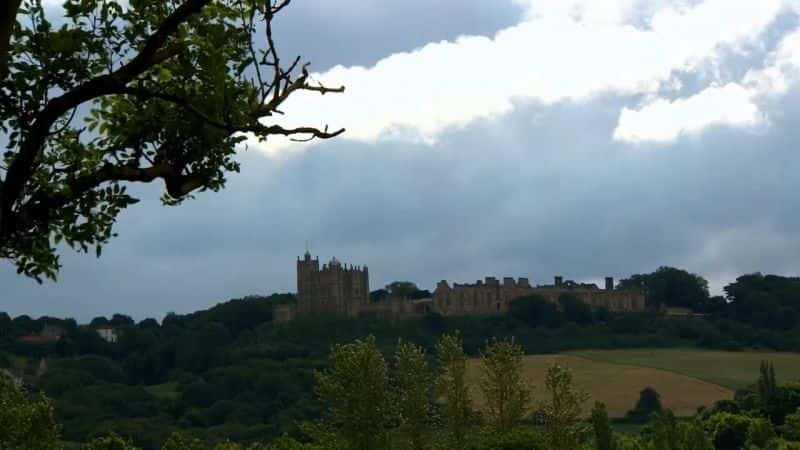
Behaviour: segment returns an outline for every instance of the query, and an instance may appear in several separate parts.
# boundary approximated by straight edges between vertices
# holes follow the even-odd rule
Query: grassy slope
[[[800,379],[800,353],[752,352],[734,352],[708,351],[692,349],[635,349],[627,350],[579,351],[570,353],[600,362],[617,363],[664,369],[724,386],[730,389],[738,389],[753,383],[757,379],[759,365],[762,360],[769,360],[774,364],[779,382]]]
[[[534,400],[538,402],[544,399],[544,374],[548,367],[555,363],[569,367],[573,372],[576,385],[591,394],[591,400],[587,404],[587,410],[595,400],[602,401],[607,405],[611,417],[622,417],[635,403],[641,390],[649,386],[653,387],[662,395],[662,403],[680,416],[688,416],[694,414],[699,406],[709,405],[718,400],[732,398],[733,391],[718,385],[670,371],[632,365],[622,364],[590,359],[570,354],[559,355],[527,355],[525,361],[525,371],[534,389]],[[469,378],[477,406],[481,407],[482,401],[478,386],[480,375],[480,360],[474,359],[469,361]]]

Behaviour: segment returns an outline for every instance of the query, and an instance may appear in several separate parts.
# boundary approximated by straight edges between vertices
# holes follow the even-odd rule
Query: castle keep
[[[536,294],[556,304],[561,294],[571,294],[594,308],[605,308],[613,312],[636,312],[645,310],[645,301],[643,291],[636,289],[615,289],[612,277],[606,277],[604,290],[594,284],[576,283],[556,276],[552,285],[532,286],[527,278],[504,277],[501,281],[494,277],[488,277],[473,284],[462,284],[454,283],[451,287],[446,280],[439,281],[431,298],[415,300],[397,298],[370,302],[368,268],[341,264],[335,257],[321,267],[318,258],[312,258],[307,250],[302,259],[297,259],[297,304],[277,305],[273,310],[273,319],[277,322],[285,322],[298,317],[323,314],[366,317],[384,319],[398,319],[418,317],[431,313],[446,315],[494,314],[507,312],[512,301],[518,298]]]
[[[310,254],[307,250],[302,260],[298,258],[297,265],[297,315],[322,314],[332,314],[352,316],[358,315],[359,309],[369,303],[369,290],[368,271],[367,267],[357,267],[342,265],[335,257],[320,269],[318,258],[312,259]]]

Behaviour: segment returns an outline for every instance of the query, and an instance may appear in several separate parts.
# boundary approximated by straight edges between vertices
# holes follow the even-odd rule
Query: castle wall
[[[614,312],[630,312],[643,311],[645,307],[644,294],[639,290],[614,290],[610,278],[606,280],[606,286],[611,289],[601,290],[595,285],[578,284],[573,282],[564,283],[558,276],[554,285],[532,287],[524,277],[515,282],[513,278],[504,278],[502,284],[493,277],[488,277],[483,281],[478,281],[474,284],[454,284],[451,288],[445,280],[438,283],[433,296],[433,307],[436,312],[446,315],[496,314],[507,312],[511,302],[518,298],[536,294],[556,304],[560,295],[567,293],[574,295],[594,308],[604,307]]]
[[[421,317],[432,312],[432,299],[426,299],[410,300],[402,298],[393,298],[369,303],[361,307],[358,314],[359,317],[384,320],[401,320]]]

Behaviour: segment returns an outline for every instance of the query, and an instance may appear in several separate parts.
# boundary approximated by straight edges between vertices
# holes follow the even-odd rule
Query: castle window
[[[499,301],[496,305],[497,310],[499,311],[501,307],[501,305]]]

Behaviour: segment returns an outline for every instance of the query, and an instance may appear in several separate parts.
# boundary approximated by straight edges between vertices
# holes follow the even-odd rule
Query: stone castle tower
[[[343,265],[334,257],[331,261],[320,268],[319,258],[312,258],[307,250],[302,259],[298,258],[297,263],[297,315],[330,314],[356,316],[361,308],[369,303],[369,279],[367,267],[356,267]]]

